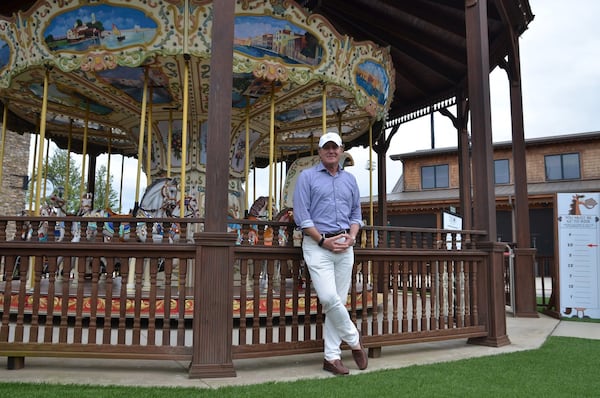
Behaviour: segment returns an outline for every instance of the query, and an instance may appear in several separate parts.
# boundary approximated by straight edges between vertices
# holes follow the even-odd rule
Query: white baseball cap
[[[338,146],[342,146],[342,142],[341,138],[337,133],[331,132],[327,132],[327,133],[321,136],[319,142],[319,148],[322,148],[325,144],[329,142],[333,142]]]

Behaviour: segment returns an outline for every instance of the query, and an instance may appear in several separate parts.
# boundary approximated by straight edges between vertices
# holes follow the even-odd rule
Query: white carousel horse
[[[23,222],[21,233],[21,239],[27,241],[31,241],[35,234],[38,242],[47,242],[49,239],[49,221],[45,219],[38,223],[37,229],[34,229],[34,225],[29,221]],[[57,216],[57,210],[50,205],[46,203],[40,206],[39,215],[41,217],[50,217]],[[55,240],[59,241],[64,237],[64,233],[60,234],[59,223],[58,221],[55,225],[55,229],[59,229],[59,230],[54,232],[55,236]],[[18,265],[13,272],[13,277],[19,274]],[[44,265],[43,273],[46,274],[46,265]],[[31,266],[28,272],[32,272]],[[63,233],[64,231],[64,224],[63,226]]]
[[[177,179],[171,178],[159,178],[154,180],[146,189],[139,204],[133,209],[133,215],[137,217],[156,218],[178,218],[180,215],[180,201],[177,196],[179,192]],[[166,232],[169,237],[169,242],[173,243],[179,239],[180,231],[180,227],[179,223],[172,223],[168,231],[164,231],[161,225],[152,225],[153,237],[157,242]],[[200,218],[200,206],[197,198],[192,196],[186,196],[184,199],[184,218]],[[187,230],[187,241],[193,241],[193,225],[189,224]]]
[[[154,180],[146,189],[139,204],[137,204],[133,211],[134,217],[149,218],[179,218],[180,214],[180,206],[178,180],[174,178],[159,178]],[[147,230],[146,223],[138,223],[136,230],[139,242],[146,242],[149,234],[153,242],[159,243],[163,241],[165,235],[168,235],[168,243],[175,243],[179,241],[181,228],[180,223],[175,221],[170,223],[169,227],[165,229],[162,223],[153,223],[150,231]],[[188,196],[184,198],[184,218],[200,218],[200,208],[198,199],[196,197]],[[149,261],[145,259],[144,264],[143,289],[149,288]],[[195,225],[188,222],[186,232],[186,241],[193,242],[193,237]],[[128,288],[132,288],[134,284],[133,273],[129,273]],[[176,259],[173,264],[176,271],[177,267]],[[162,259],[159,263],[159,272],[161,269]],[[130,265],[133,266],[132,260],[136,260],[130,258]]]

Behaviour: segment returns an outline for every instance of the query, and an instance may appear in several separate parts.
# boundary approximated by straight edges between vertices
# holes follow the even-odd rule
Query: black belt
[[[334,237],[339,235],[344,234],[348,232],[347,230],[342,230],[332,233],[326,233],[322,234],[325,238],[329,238]]]

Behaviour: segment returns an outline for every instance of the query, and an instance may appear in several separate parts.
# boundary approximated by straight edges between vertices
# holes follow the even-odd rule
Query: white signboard
[[[561,315],[567,317],[590,318],[600,319],[600,273],[599,250],[600,224],[600,193],[558,193],[557,198],[557,210],[559,265],[560,295],[560,309]]]
[[[443,229],[450,230],[462,230],[462,219],[461,217],[447,212],[443,212]],[[452,249],[452,234],[446,234],[447,249],[450,250]],[[456,246],[459,251],[461,248],[461,238],[460,234],[457,234],[456,239]]]

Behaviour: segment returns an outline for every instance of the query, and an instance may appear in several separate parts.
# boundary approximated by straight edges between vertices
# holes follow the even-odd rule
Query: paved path
[[[25,358],[25,369],[15,370],[6,370],[5,361],[0,369],[0,381],[23,382],[38,382],[76,384],[144,386],[172,386],[214,388],[222,386],[253,384],[271,381],[290,381],[300,379],[334,377],[321,369],[322,361],[322,353],[247,360],[234,361],[237,377],[227,378],[189,379],[187,371],[188,363],[173,361],[103,360],[93,359]],[[371,358],[366,372],[384,369],[405,367],[416,364],[425,364],[498,354],[539,348],[549,335],[600,339],[600,323],[588,323],[561,321],[542,315],[538,318],[515,318],[509,315],[507,317],[507,331],[511,344],[497,348],[466,344],[465,339],[439,342],[413,344],[391,347],[383,347],[381,358]],[[343,358],[352,375],[360,373],[353,362],[349,351],[344,351]]]

